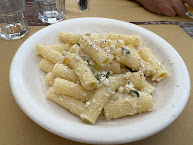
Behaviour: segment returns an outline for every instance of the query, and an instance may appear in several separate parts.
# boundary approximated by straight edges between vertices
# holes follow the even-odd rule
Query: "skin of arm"
[[[184,3],[186,3],[190,5],[192,8],[193,6],[193,0],[135,0],[139,3],[146,9],[157,14],[169,16],[175,16],[177,15],[184,16],[188,10]]]

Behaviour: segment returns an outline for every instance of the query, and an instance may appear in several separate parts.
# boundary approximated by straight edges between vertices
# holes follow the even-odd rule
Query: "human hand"
[[[185,15],[188,10],[184,3],[186,3],[190,5],[192,8],[193,6],[193,0],[135,0],[139,3],[145,8],[150,11],[155,13],[158,14],[169,16],[174,16],[178,15],[182,16]]]

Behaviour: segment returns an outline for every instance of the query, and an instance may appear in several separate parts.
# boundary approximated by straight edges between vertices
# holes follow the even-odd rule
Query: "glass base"
[[[9,34],[4,33],[0,34],[0,37],[6,40],[12,40],[19,39],[23,37],[29,32],[27,27],[26,29],[25,29],[22,31],[17,33]]]
[[[193,14],[188,11],[186,14],[187,16],[193,19]]]
[[[38,18],[44,23],[50,23],[51,24],[59,22],[63,20],[64,19],[64,15],[58,15],[57,11],[47,11],[44,15],[44,16],[39,13]]]

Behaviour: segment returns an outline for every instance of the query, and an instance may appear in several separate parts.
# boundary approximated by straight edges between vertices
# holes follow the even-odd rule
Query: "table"
[[[176,25],[180,26],[183,30],[193,38],[193,20],[189,18],[177,19],[177,21],[173,21],[173,18],[164,18],[163,21],[148,21],[150,20],[143,21],[139,21],[141,19],[137,19],[139,20],[137,21],[127,21],[138,25],[170,25]],[[26,2],[27,10],[26,8],[27,12],[26,11],[29,26],[46,26],[50,24],[48,24],[43,23],[38,19],[38,15],[37,15],[33,0],[27,0]],[[102,4],[99,1],[98,5]],[[134,3],[132,4],[136,5],[138,4]],[[75,2],[76,4],[75,0],[71,0]],[[154,15],[156,14],[152,14],[150,15]],[[119,2],[121,3],[122,0]],[[67,5],[69,4],[68,2]],[[103,9],[105,8],[100,8]],[[179,16],[178,18],[180,18]],[[172,21],[169,21],[170,20]],[[181,21],[182,20],[184,21]]]
[[[19,107],[14,99],[9,86],[9,69],[13,56],[21,44],[30,36],[37,31],[47,26],[37,19],[37,15],[34,8],[33,0],[27,0],[27,16],[29,24],[29,33],[21,39],[12,41],[8,41],[0,39],[0,94],[1,94],[0,101],[0,144],[5,145],[19,145],[23,144],[32,145],[59,145],[63,144],[82,145],[84,144],[61,138],[47,131],[40,127],[24,114]],[[89,11],[87,12],[80,11],[79,7],[76,2],[76,0],[66,0],[66,14],[65,19],[70,19],[80,17],[103,17],[117,19],[133,23],[141,26],[159,35],[171,44],[178,52],[182,57],[186,64],[190,74],[191,79],[191,83],[193,83],[193,63],[192,59],[193,41],[193,20],[187,17],[167,17],[154,14],[145,10],[139,5],[133,1],[123,0],[89,0]],[[193,144],[193,112],[192,108],[193,102],[192,96],[193,94],[191,90],[189,101],[183,112],[170,126],[159,133],[153,136],[143,140],[132,143],[129,145],[172,145],[170,144],[179,145],[189,145]]]

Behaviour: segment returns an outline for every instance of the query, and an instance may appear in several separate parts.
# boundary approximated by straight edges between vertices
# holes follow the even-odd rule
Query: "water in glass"
[[[38,14],[39,19],[43,22],[46,23],[55,23],[63,20],[65,15],[65,0],[35,0],[35,4]]]
[[[26,8],[25,4],[25,0],[0,0],[0,37],[5,39],[8,40],[18,39],[22,37],[26,34],[28,33],[28,27],[26,18],[25,13]]]

